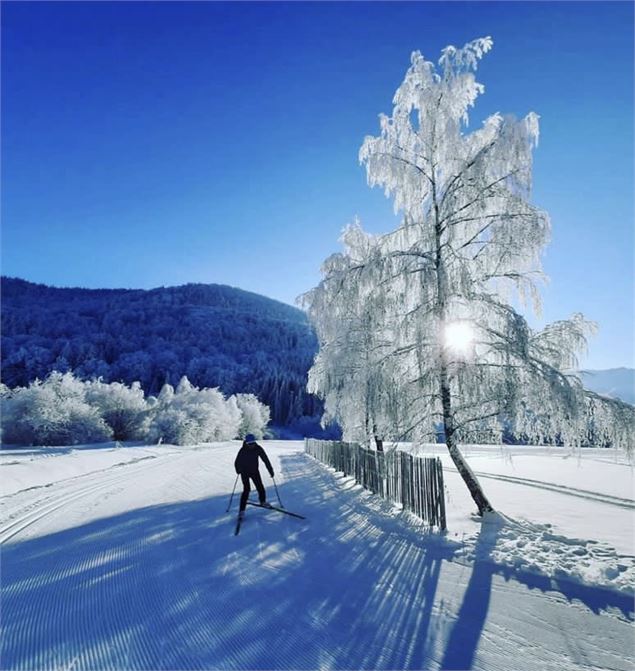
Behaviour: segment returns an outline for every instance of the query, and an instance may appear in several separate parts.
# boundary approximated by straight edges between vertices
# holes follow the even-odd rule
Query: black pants
[[[266,502],[266,493],[259,471],[252,473],[241,473],[241,478],[243,486],[243,490],[240,501],[240,510],[243,511],[245,510],[250,491],[251,491],[250,483],[250,479],[253,480],[255,486],[258,492],[260,504]]]

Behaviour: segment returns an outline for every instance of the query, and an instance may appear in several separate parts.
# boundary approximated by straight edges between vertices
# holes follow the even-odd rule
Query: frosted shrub
[[[251,394],[237,394],[233,397],[242,415],[238,433],[241,438],[250,433],[255,435],[259,439],[263,437],[265,431],[270,419],[270,413],[269,409],[265,404],[261,403],[255,395]]]
[[[220,440],[229,440],[237,437],[241,419],[241,413],[235,401],[232,397],[226,400],[222,393],[217,389],[204,389],[199,392],[198,400],[198,404],[206,409],[206,423],[207,441]]]
[[[86,383],[86,399],[89,404],[97,409],[108,426],[112,429],[114,440],[142,440],[147,436],[149,421],[149,409],[139,382],[134,382],[130,388],[120,382],[106,383],[99,380]]]
[[[171,443],[179,445],[191,444],[196,442],[198,436],[193,423],[187,412],[178,406],[183,404],[175,403],[175,392],[173,387],[166,383],[162,388],[156,400],[151,401],[152,412],[148,435],[151,440]]]
[[[233,439],[239,435],[243,415],[235,397],[226,398],[219,390],[207,388],[199,389],[193,386],[184,376],[175,390],[169,384],[164,386],[154,404],[149,432],[151,439],[182,445]]]
[[[187,412],[176,407],[169,406],[162,406],[159,404],[156,409],[156,413],[150,426],[149,433],[150,438],[155,441],[169,443],[177,445],[183,445],[194,444],[200,441],[198,427]]]
[[[3,442],[11,444],[38,445],[64,445],[107,441],[112,438],[112,431],[105,423],[97,409],[89,405],[86,399],[84,384],[69,373],[54,372],[43,382],[37,380],[25,388],[17,388],[11,391],[10,395],[2,397],[2,434]]]

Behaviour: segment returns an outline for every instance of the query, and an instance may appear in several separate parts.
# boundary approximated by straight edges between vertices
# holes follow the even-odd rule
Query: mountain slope
[[[3,380],[8,386],[25,385],[36,378],[42,379],[53,370],[71,370],[83,378],[103,377],[105,381],[119,380],[129,383],[139,380],[147,394],[156,394],[165,382],[175,385],[184,374],[197,386],[218,387],[226,394],[241,392],[254,394],[271,407],[273,423],[286,425],[303,416],[312,416],[321,412],[317,400],[306,393],[306,376],[317,348],[316,339],[303,311],[263,296],[227,286],[195,284],[149,290],[58,288],[2,277],[2,358]]]
[[[584,387],[599,394],[613,398],[618,398],[630,404],[635,404],[635,370],[630,368],[622,368],[602,370],[584,370],[579,372]]]

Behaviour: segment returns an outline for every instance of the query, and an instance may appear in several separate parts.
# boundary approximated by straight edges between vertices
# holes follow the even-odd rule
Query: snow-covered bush
[[[235,398],[226,399],[218,389],[199,389],[191,384],[187,378],[183,376],[175,392],[170,385],[166,384],[157,398],[150,427],[149,434],[152,439],[182,445],[233,439],[239,435],[242,413]]]
[[[150,420],[149,409],[139,382],[134,382],[130,388],[121,382],[105,383],[101,379],[85,383],[86,391],[86,398],[89,404],[97,409],[108,426],[113,430],[113,440],[143,440],[147,435],[148,425]]]
[[[256,396],[252,394],[237,394],[228,400],[235,399],[237,406],[242,414],[239,430],[239,436],[242,437],[250,433],[255,435],[259,439],[263,438],[268,423],[270,419],[270,412],[268,406],[260,402]]]
[[[201,389],[197,399],[199,405],[209,408],[208,422],[206,426],[208,433],[206,440],[229,440],[238,437],[239,428],[241,420],[241,413],[236,402],[233,398],[226,399],[218,389]]]
[[[176,390],[169,384],[164,385],[158,397],[150,396],[146,399],[138,381],[129,387],[120,382],[104,383],[101,379],[83,382],[69,373],[54,372],[43,382],[37,380],[26,387],[9,388],[5,385],[0,385],[1,420],[0,427],[3,442],[27,445],[62,445],[119,440],[151,440],[183,445],[234,439],[249,433],[262,437],[269,418],[269,408],[261,403],[252,394],[240,394],[226,399],[220,390],[213,388],[200,389],[192,385],[186,377],[182,378]]]
[[[0,398],[1,406],[2,442],[9,443],[31,445],[64,445],[106,441],[112,439],[112,430],[107,425],[96,408],[90,406],[86,399],[85,385],[70,373],[53,372],[44,382],[37,380],[26,387],[19,387],[4,395]]]
[[[148,436],[151,440],[176,444],[186,444],[190,442],[195,442],[194,428],[187,415],[183,410],[179,409],[174,401],[175,393],[174,388],[166,382],[162,388],[158,397],[149,399],[152,410],[152,415],[148,431]]]

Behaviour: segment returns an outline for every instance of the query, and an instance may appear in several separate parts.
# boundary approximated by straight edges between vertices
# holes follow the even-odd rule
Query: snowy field
[[[491,555],[497,561],[554,576],[573,577],[585,582],[619,589],[631,595],[635,584],[635,532],[634,469],[624,454],[604,449],[571,450],[562,448],[510,446],[468,446],[462,450],[494,508],[502,514],[503,519],[493,520],[496,531],[496,542]],[[465,542],[465,554],[473,556],[476,538],[483,533],[480,520],[469,514],[474,507],[468,492],[456,470],[444,445],[429,445],[411,450],[419,455],[440,456],[444,465],[444,478],[448,490],[448,538]]]
[[[230,514],[226,510],[235,477],[232,464],[240,443],[232,442],[186,448],[171,446],[32,448],[0,452],[2,572],[2,669],[465,669],[635,669],[633,587],[635,574],[633,468],[610,450],[585,450],[578,454],[555,449],[470,446],[464,452],[499,515],[490,516],[483,524],[473,515],[474,507],[442,446],[417,448],[442,457],[447,490],[448,532],[442,537],[305,455],[301,442],[263,442],[275,468],[280,497],[288,509],[307,515],[306,521],[251,507],[239,536],[233,536],[237,499]],[[276,501],[270,478],[265,475],[269,498]]]

